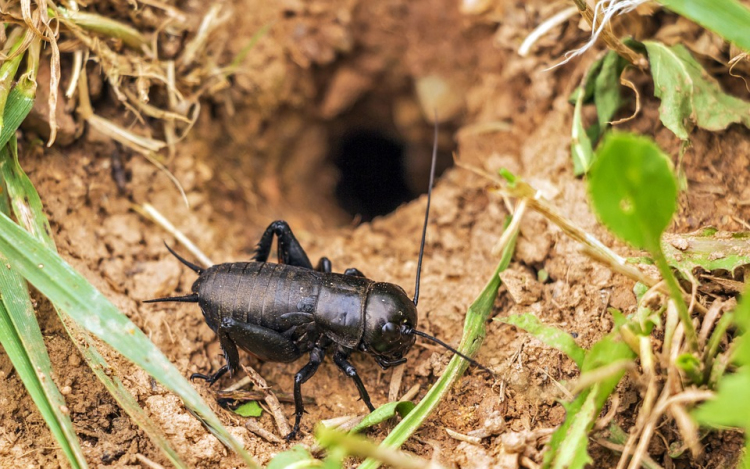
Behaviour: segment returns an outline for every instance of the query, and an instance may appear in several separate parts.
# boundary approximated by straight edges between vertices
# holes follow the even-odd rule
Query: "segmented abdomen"
[[[221,318],[230,317],[238,321],[257,325],[279,331],[281,325],[280,316],[292,312],[312,312],[315,308],[321,284],[321,274],[313,270],[282,264],[251,262],[217,264],[204,271],[193,286],[193,291],[199,294],[200,299],[199,303],[204,312],[207,323],[215,331]]]

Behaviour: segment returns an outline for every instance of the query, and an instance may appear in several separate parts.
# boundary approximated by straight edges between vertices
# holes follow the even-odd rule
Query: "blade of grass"
[[[72,425],[64,399],[58,388],[52,379],[52,367],[27,289],[25,281],[18,273],[10,269],[0,268],[0,340],[15,369],[62,450],[73,468],[85,468],[87,465],[77,437]],[[0,264],[7,265],[8,261],[0,251]],[[3,203],[3,213],[7,213],[8,205]],[[3,200],[7,191],[3,190]],[[0,187],[5,188],[1,181]]]
[[[67,9],[57,4],[56,9],[48,8],[47,12],[51,18],[54,18],[58,12],[63,17],[83,29],[107,36],[120,39],[128,47],[138,50],[149,45],[148,41],[138,30],[118,21],[92,13]]]
[[[19,120],[16,112],[13,116],[13,122],[5,122],[5,116],[7,112],[7,107],[14,103],[9,102],[12,92],[12,84],[24,54],[18,54],[8,60],[7,58],[0,66],[0,107],[3,111],[3,115],[0,118],[0,132],[2,147],[7,143],[10,133],[14,133],[31,107],[30,105],[25,113]],[[14,41],[6,53],[10,55],[19,50],[23,42],[23,34],[14,34],[8,40]],[[14,104],[12,109],[20,109]],[[17,29],[14,33],[21,30]]]
[[[178,395],[188,408],[192,410],[243,459],[248,466],[255,468],[259,467],[236,439],[223,427],[218,418],[203,401],[198,393],[161,352],[138,328],[80,274],[61,258],[14,223],[5,214],[0,214],[0,249],[8,258],[8,264],[30,282],[43,294],[65,311],[82,327],[105,342],[147,372],[168,389]]]
[[[750,51],[750,37],[747,33],[747,26],[750,22],[750,10],[739,2],[735,0],[723,0],[718,2],[714,0],[658,0],[662,5],[679,14],[718,34],[728,41],[732,42],[746,51]]]
[[[486,332],[486,322],[491,312],[501,282],[498,275],[508,267],[515,248],[516,232],[503,250],[502,258],[491,278],[481,293],[468,309],[464,326],[463,338],[457,350],[470,357],[474,356],[483,342]],[[381,443],[381,447],[400,447],[422,424],[468,367],[468,362],[458,356],[454,355],[440,379],[413,410],[407,415]],[[375,469],[381,464],[373,459],[368,459],[361,465],[359,469]]]
[[[159,427],[147,415],[111,368],[99,351],[94,340],[74,322],[68,313],[54,305],[63,325],[86,362],[108,391],[117,401],[123,409],[151,439],[154,443],[177,468],[187,467],[170,445],[168,440]],[[15,216],[28,232],[52,250],[57,250],[50,233],[50,228],[39,196],[33,185],[19,164],[16,144],[14,140],[0,154],[0,174],[6,187]]]

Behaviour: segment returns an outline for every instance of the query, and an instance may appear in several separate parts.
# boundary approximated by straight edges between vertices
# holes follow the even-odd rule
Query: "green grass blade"
[[[503,318],[496,318],[495,320],[512,325],[524,330],[545,344],[561,351],[573,360],[580,369],[586,356],[586,351],[576,344],[572,336],[568,333],[555,327],[543,324],[535,315],[529,313],[520,315],[513,315]]]
[[[114,372],[99,351],[95,342],[88,333],[81,329],[65,311],[54,305],[63,325],[86,362],[122,408],[151,439],[177,469],[187,467],[170,445],[168,440],[156,423],[151,420]],[[0,174],[5,184],[15,216],[31,235],[51,249],[56,250],[47,218],[44,214],[40,197],[28,177],[19,165],[16,144],[13,140],[10,145],[0,152]]]
[[[732,42],[747,52],[750,52],[750,36],[747,31],[750,26],[750,10],[739,2],[735,0],[658,0],[662,5],[679,14],[718,34],[728,41]]]
[[[501,282],[498,274],[508,267],[515,248],[517,230],[503,252],[502,258],[491,278],[481,293],[468,309],[464,326],[463,337],[458,349],[462,353],[471,357],[477,352],[483,341],[486,333],[486,325]],[[464,372],[468,366],[468,362],[457,356],[453,356],[442,376],[415,408],[407,415],[381,443],[382,447],[399,447],[420,427],[423,422],[433,411],[441,400]],[[376,469],[380,463],[372,459],[368,459],[361,465],[359,469]]]
[[[11,89],[10,84],[16,73],[23,55],[23,53],[12,60],[4,62],[0,69],[0,106],[3,110],[3,114],[0,117],[0,148],[3,148],[7,143],[31,110],[36,94],[36,82],[28,79],[22,78],[16,86]]]
[[[64,399],[52,378],[50,361],[25,282],[17,272],[11,269],[0,268],[0,342],[11,360],[15,369],[72,467],[77,468],[87,468],[86,462],[67,410]],[[8,264],[4,251],[0,251],[0,265],[4,266]]]
[[[583,88],[579,88],[578,96],[575,105],[572,128],[571,139],[571,155],[573,160],[574,172],[575,177],[587,173],[593,161],[594,156],[592,143],[587,134],[582,121],[582,112],[584,96],[585,94]]]
[[[190,384],[145,335],[124,315],[83,277],[53,251],[47,248],[4,215],[0,213],[0,251],[7,256],[9,265],[18,272],[54,303],[67,312],[82,327],[105,342],[147,372],[168,389],[181,397],[187,408],[191,409],[242,458],[248,466],[256,468],[256,464],[238,441],[232,437]]]
[[[62,17],[72,22],[77,26],[85,30],[91,31],[106,36],[120,39],[127,46],[133,49],[138,50],[145,46],[149,45],[148,40],[136,29],[128,25],[112,19],[91,12],[69,10],[57,4],[57,9]],[[55,17],[57,13],[54,9],[48,7],[48,13],[51,18]]]
[[[374,411],[369,414],[358,424],[351,430],[351,433],[357,433],[365,429],[383,422],[393,417],[398,414],[402,417],[404,417],[415,408],[415,404],[410,401],[397,401],[387,403],[379,407]]]

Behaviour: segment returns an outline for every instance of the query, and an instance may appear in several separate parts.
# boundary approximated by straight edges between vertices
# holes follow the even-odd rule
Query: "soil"
[[[630,251],[599,225],[589,208],[584,181],[573,176],[569,150],[572,110],[568,97],[597,53],[592,52],[559,69],[543,71],[567,50],[581,43],[584,36],[574,20],[542,39],[530,57],[518,57],[516,48],[532,28],[555,11],[547,2],[496,2],[488,12],[475,15],[460,13],[458,2],[445,0],[262,2],[235,0],[225,4],[234,14],[221,34],[234,36],[223,53],[231,59],[263,24],[274,23],[269,33],[253,48],[231,88],[212,98],[168,167],[186,192],[189,208],[166,175],[140,156],[121,153],[130,177],[121,191],[112,178],[114,144],[88,130],[68,147],[35,147],[33,130],[26,130],[20,141],[23,166],[42,197],[61,254],[143,330],[185,376],[222,366],[218,342],[194,304],[143,305],[142,300],[187,293],[196,276],[168,254],[162,242],[175,246],[176,240],[131,209],[133,204],[151,203],[217,263],[248,259],[267,224],[276,219],[287,220],[312,260],[329,256],[336,272],[355,266],[371,278],[399,284],[412,295],[426,197],[419,197],[385,216],[358,225],[335,199],[338,170],[331,159],[337,139],[363,128],[405,142],[411,187],[426,187],[424,164],[429,161],[431,125],[421,117],[414,84],[429,76],[439,76],[460,99],[440,129],[440,152],[493,171],[504,166],[542,190],[563,214],[623,255]],[[519,456],[499,452],[501,435],[492,435],[477,446],[452,439],[444,429],[469,434],[499,412],[509,430],[520,432],[554,427],[565,419],[563,384],[579,374],[572,360],[516,329],[493,321],[476,360],[496,370],[497,381],[472,367],[404,449],[458,467],[518,467]],[[453,345],[460,339],[465,310],[489,279],[499,259],[491,254],[507,215],[503,201],[480,176],[450,167],[435,184],[421,283],[419,328]],[[633,282],[584,257],[577,244],[536,213],[524,219],[517,249],[492,315],[533,312],[543,321],[572,333],[581,347],[589,347],[613,327],[607,308],[634,311]],[[142,467],[137,455],[168,465],[146,436],[129,420],[79,357],[49,303],[36,294],[41,327],[74,423],[91,467]],[[741,231],[750,217],[749,130],[735,125],[723,133],[695,132],[681,164],[689,187],[680,197],[680,211],[669,231],[685,233],[708,225],[727,231]],[[238,467],[241,462],[188,413],[178,399],[124,359],[110,352],[108,358],[139,402],[160,425],[189,465],[196,467]],[[0,467],[53,467],[67,465],[5,354],[0,353]],[[302,390],[317,403],[306,407],[301,444],[313,446],[312,425],[322,420],[365,412],[353,384],[328,359]],[[666,452],[678,436],[667,428],[650,448],[651,457],[665,467],[728,467],[742,451],[742,437],[732,432],[710,435],[700,459],[670,459]],[[650,135],[677,161],[683,143],[661,125],[647,76],[633,74],[643,102],[639,117],[619,127]],[[420,341],[409,353],[400,393],[419,383],[419,400],[442,372],[450,354]],[[195,386],[260,464],[291,445],[269,443],[246,430],[242,418],[219,407],[210,388],[198,381]],[[387,402],[391,371],[384,372],[367,356],[356,354],[352,360],[376,405]],[[305,363],[263,363],[243,352],[242,361],[254,368],[277,390],[291,392],[294,373]],[[628,429],[638,405],[639,387],[631,382],[620,386],[617,423]],[[596,467],[614,467],[619,455],[592,443]],[[97,105],[123,124],[132,123],[106,92]],[[640,17],[638,34],[651,34],[671,16]],[[542,445],[529,444],[523,454],[538,463]],[[199,18],[206,6],[201,2],[179,6]],[[745,88],[724,76],[725,85],[747,100]],[[272,420],[266,413],[259,424],[275,432]],[[478,130],[475,123],[495,123],[495,131]],[[224,378],[215,386],[223,389],[240,377]],[[368,435],[380,439],[388,430],[381,426]],[[536,280],[542,268],[550,275],[544,284]],[[283,404],[291,419],[293,405]]]

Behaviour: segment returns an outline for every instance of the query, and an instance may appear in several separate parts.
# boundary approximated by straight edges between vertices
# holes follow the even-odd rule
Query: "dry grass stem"
[[[277,444],[281,444],[285,441],[279,437],[271,432],[262,427],[258,421],[254,418],[248,418],[245,422],[245,427],[251,432],[262,438],[267,441]]]
[[[630,370],[635,368],[635,365],[631,359],[623,359],[587,372],[583,373],[575,383],[570,392],[574,396],[584,389],[588,388],[604,380],[612,377],[624,371]]]
[[[497,256],[501,255],[505,248],[511,240],[514,234],[516,234],[519,226],[527,208],[528,203],[528,199],[524,198],[518,201],[510,223],[504,231],[496,244],[492,249],[491,253],[493,256]]]
[[[717,299],[712,303],[702,321],[698,339],[701,348],[705,347],[709,335],[723,308],[724,304],[721,300]]]
[[[248,366],[241,365],[243,369],[250,378],[256,387],[266,393],[265,397],[265,401],[268,406],[273,416],[281,435],[287,436],[292,430],[287,421],[280,404],[279,400],[269,388],[265,380],[252,368]]]
[[[444,428],[449,436],[457,440],[466,442],[477,445],[481,444],[482,439],[479,437],[466,435],[455,431],[449,428]]]
[[[421,386],[419,383],[415,384],[401,396],[401,401],[411,401],[416,398],[421,388]]]
[[[210,258],[203,253],[191,240],[180,231],[165,217],[155,208],[150,203],[145,203],[141,206],[133,204],[131,208],[145,217],[151,220],[161,227],[170,234],[181,244],[205,267],[209,267],[214,265]]]
[[[524,40],[518,50],[518,54],[523,57],[526,57],[535,43],[542,37],[556,27],[566,22],[578,12],[578,9],[575,5],[570,7],[566,8],[552,16],[537,26]]]
[[[135,457],[140,463],[149,468],[154,469],[166,469],[161,465],[151,460],[145,456],[139,453],[135,453]]]
[[[391,377],[389,388],[388,401],[391,402],[396,401],[399,395],[405,368],[404,366],[399,366],[394,368],[392,372]]]

